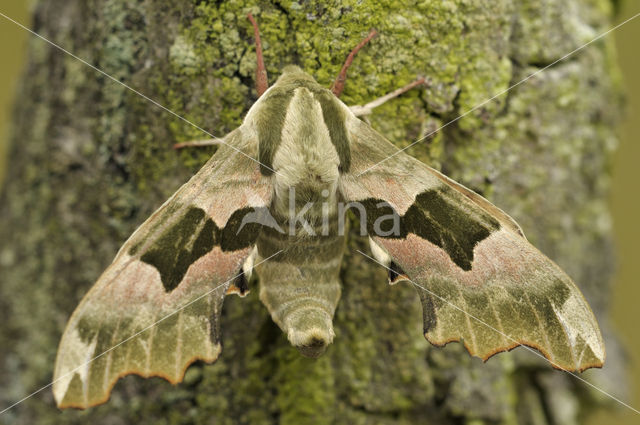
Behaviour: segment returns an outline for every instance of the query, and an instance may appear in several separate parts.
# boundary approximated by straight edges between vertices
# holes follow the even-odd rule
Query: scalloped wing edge
[[[436,341],[435,338],[430,338],[427,331],[424,335],[425,339],[431,344],[437,347],[441,348],[451,343],[461,343],[467,351],[470,356],[478,358],[487,363],[487,361],[496,355],[505,352],[510,352],[518,347],[522,347],[530,351],[535,355],[544,359],[555,369],[567,372],[574,372],[572,371],[582,372],[591,368],[603,368],[606,352],[601,362],[594,363],[589,363],[584,366],[577,368],[565,368],[553,362],[549,357],[549,353],[540,346],[536,344],[522,340],[522,341],[515,340],[511,345],[497,348],[485,356],[476,354],[470,346],[466,342],[463,337],[459,337],[448,339],[442,342]]]
[[[204,356],[197,355],[189,359],[185,362],[181,372],[177,379],[173,379],[170,375],[159,372],[151,372],[147,373],[137,370],[129,370],[119,373],[110,381],[106,390],[104,399],[99,400],[85,405],[70,403],[65,404],[64,397],[58,404],[58,408],[62,409],[66,408],[85,409],[106,403],[110,399],[112,391],[115,386],[120,379],[130,375],[135,375],[144,378],[158,377],[163,379],[174,385],[182,382],[189,367],[198,361],[202,361],[208,364],[212,364],[216,362],[222,351],[221,343],[217,343],[214,347],[214,352],[212,356],[208,358]],[[71,375],[76,371],[70,371]]]

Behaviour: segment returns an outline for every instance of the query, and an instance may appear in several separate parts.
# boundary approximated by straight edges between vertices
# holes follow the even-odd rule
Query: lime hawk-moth
[[[579,370],[602,366],[606,354],[596,319],[577,287],[563,271],[528,242],[515,221],[484,198],[394,147],[354,113],[366,112],[367,107],[349,108],[339,100],[347,69],[355,53],[372,37],[373,33],[353,50],[331,90],[322,87],[309,75],[296,66],[287,66],[274,85],[268,88],[257,26],[252,17],[258,58],[257,86],[259,97],[240,126],[225,137],[210,161],[135,231],[71,316],[60,343],[55,368],[53,391],[58,406],[83,408],[106,402],[116,381],[124,375],[161,376],[174,383],[181,381],[188,366],[195,361],[215,362],[221,351],[220,313],[227,293],[245,294],[252,271],[259,276],[259,298],[291,342],[304,355],[317,358],[334,339],[332,319],[341,294],[339,272],[345,246],[344,214],[347,209],[359,215],[361,232],[369,236],[373,258],[388,268],[390,284],[407,278],[416,285],[423,306],[424,336],[435,346],[462,340],[470,353],[484,359],[522,344],[538,349],[556,369]]]

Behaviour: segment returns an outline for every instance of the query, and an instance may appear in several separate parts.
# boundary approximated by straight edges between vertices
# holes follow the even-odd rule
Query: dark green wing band
[[[404,215],[400,216],[393,207],[385,200],[371,198],[359,201],[364,207],[366,215],[367,230],[370,236],[395,239],[406,238],[409,233],[414,234],[426,240],[443,249],[455,264],[464,270],[471,270],[472,266],[474,247],[492,233],[500,228],[500,223],[483,210],[467,208],[469,203],[462,195],[445,185],[420,193]]]

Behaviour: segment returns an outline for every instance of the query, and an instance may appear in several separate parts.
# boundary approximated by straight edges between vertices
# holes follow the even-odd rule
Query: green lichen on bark
[[[430,79],[429,87],[408,93],[380,107],[370,119],[375,128],[401,148],[461,115],[467,114],[408,151],[482,193],[512,214],[523,226],[530,239],[574,276],[604,323],[611,266],[610,231],[605,199],[618,105],[616,67],[611,42],[603,39],[479,108],[472,108],[563,56],[606,29],[610,23],[613,4],[607,0],[558,1],[463,0],[408,2],[244,2],[99,0],[58,2],[41,0],[35,10],[34,30],[218,137],[237,126],[254,99],[255,52],[247,12],[253,12],[260,24],[269,79],[273,82],[285,64],[299,65],[328,87],[350,49],[373,27],[381,34],[359,54],[351,69],[343,98],[347,104],[363,104],[422,75]],[[223,311],[223,354],[214,366],[192,366],[183,384],[173,387],[158,379],[125,378],[117,386],[109,403],[86,412],[58,412],[47,389],[2,416],[10,423],[249,423],[253,424],[348,423],[404,424],[415,423],[576,423],[597,397],[572,377],[555,371],[522,349],[497,356],[485,364],[468,356],[460,344],[434,349],[421,337],[421,311],[414,289],[406,285],[387,287],[385,273],[355,251],[366,248],[365,240],[352,235],[342,271],[343,295],[335,317],[336,340],[325,356],[315,361],[301,357],[271,320],[254,291],[247,299],[228,298]],[[0,287],[0,377],[4,383],[0,397],[3,407],[49,382],[58,340],[69,314],[135,227],[207,160],[213,149],[172,151],[173,143],[207,136],[184,121],[38,40],[33,38],[15,116],[13,146],[1,204]],[[597,384],[606,386],[610,375],[605,371],[591,374]]]

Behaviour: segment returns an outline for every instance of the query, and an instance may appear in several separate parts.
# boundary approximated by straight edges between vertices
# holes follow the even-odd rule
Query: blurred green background
[[[639,273],[635,268],[638,262],[637,255],[640,250],[635,244],[640,238],[640,199],[637,185],[640,180],[640,146],[637,136],[640,132],[640,16],[638,18],[617,30],[609,36],[614,37],[618,48],[619,61],[625,81],[625,92],[627,104],[626,117],[620,131],[621,140],[614,162],[614,182],[610,202],[612,209],[618,249],[618,268],[615,282],[612,312],[612,318],[620,337],[626,345],[630,364],[630,381],[633,393],[631,397],[624,401],[640,410],[640,334],[637,329],[640,316],[637,301],[640,295]],[[0,55],[2,62],[0,69],[0,184],[2,184],[5,168],[11,104],[15,96],[20,96],[17,87],[18,77],[23,65],[27,38],[29,33],[0,16]],[[590,422],[594,424],[599,423],[640,424],[640,416],[621,406],[619,409],[599,412]],[[0,8],[0,12],[29,27],[28,8],[30,1],[5,1]],[[615,22],[620,22],[640,12],[640,0],[624,0]]]

